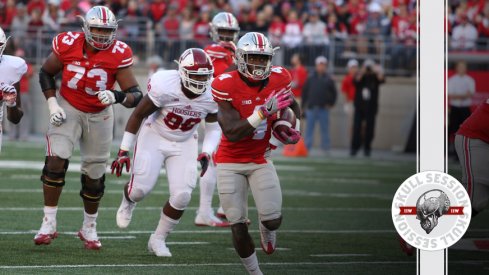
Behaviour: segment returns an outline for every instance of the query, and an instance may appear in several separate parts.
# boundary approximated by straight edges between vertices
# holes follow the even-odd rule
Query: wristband
[[[132,146],[136,135],[127,131],[124,132],[124,133],[120,147],[120,149],[126,151],[130,151],[130,149]]]
[[[263,117],[260,111],[261,110],[256,110],[254,113],[247,118],[248,121],[253,128],[257,128],[264,119],[261,117]]]

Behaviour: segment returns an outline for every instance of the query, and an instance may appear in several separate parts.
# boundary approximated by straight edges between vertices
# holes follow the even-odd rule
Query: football
[[[272,127],[273,131],[277,131],[278,132],[286,130],[288,128],[295,128],[296,124],[296,118],[295,114],[291,108],[288,107],[284,109],[277,112],[277,119],[272,123]]]

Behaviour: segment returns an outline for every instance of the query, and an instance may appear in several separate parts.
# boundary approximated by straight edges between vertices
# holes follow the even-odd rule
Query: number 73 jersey
[[[89,113],[95,113],[101,111],[107,107],[100,103],[96,94],[97,92],[113,88],[117,70],[130,66],[133,63],[132,52],[131,48],[123,42],[116,40],[108,49],[95,52],[89,52],[84,50],[84,46],[86,42],[84,33],[80,32],[67,32],[58,34],[53,40],[52,45],[53,52],[63,64],[62,79],[60,93],[72,106],[81,111]]]
[[[195,132],[200,122],[206,118],[208,114],[215,114],[218,110],[217,105],[213,100],[210,87],[202,94],[196,98],[191,99],[185,96],[182,90],[181,79],[177,70],[161,70],[152,75],[148,82],[148,96],[155,106],[160,108],[148,118],[147,122],[151,123],[151,127],[163,137],[171,141],[184,141],[191,137]]]

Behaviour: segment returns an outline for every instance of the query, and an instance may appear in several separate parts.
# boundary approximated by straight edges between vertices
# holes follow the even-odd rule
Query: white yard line
[[[0,266],[0,269],[36,269],[40,268],[51,269],[74,268],[107,268],[130,267],[187,267],[210,266],[241,266],[241,263],[196,263],[194,264],[99,264],[77,265],[44,265],[4,266]],[[406,264],[415,265],[415,262],[411,261],[352,261],[344,262],[341,261],[337,262],[269,262],[271,263],[261,262],[260,265],[265,266],[286,266],[307,265],[311,266],[318,265],[322,266],[331,265],[353,265],[357,264],[364,265],[389,265]]]
[[[136,239],[136,236],[99,236],[99,239]],[[74,237],[77,238],[78,238],[78,236]]]

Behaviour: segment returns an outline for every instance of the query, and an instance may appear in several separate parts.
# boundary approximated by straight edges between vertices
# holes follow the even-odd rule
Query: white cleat
[[[101,243],[98,238],[96,230],[96,224],[94,221],[93,223],[86,225],[84,223],[81,229],[78,233],[78,238],[79,236],[80,240],[84,241],[84,245],[86,249],[94,250],[98,250],[102,247]]]
[[[156,256],[161,257],[171,257],[172,255],[169,250],[165,243],[165,241],[162,236],[151,234],[150,238],[148,242],[148,251],[155,254]]]
[[[197,213],[197,215],[194,221],[195,225],[198,226],[222,227],[227,227],[231,226],[229,222],[220,220],[219,218],[214,215],[215,214],[211,212],[207,214],[201,213]]]
[[[131,221],[132,217],[133,210],[135,209],[136,205],[136,203],[127,200],[123,194],[122,202],[117,212],[116,219],[116,220],[118,227],[122,229],[127,228]]]
[[[44,216],[43,221],[41,227],[37,234],[35,235],[34,240],[35,245],[49,245],[53,239],[55,239],[58,235],[57,231],[56,230],[56,221],[55,219],[51,220]]]
[[[266,254],[271,254],[275,251],[276,245],[276,230],[274,231],[269,230],[263,226],[261,222],[259,222],[260,240],[261,246],[263,250]]]

